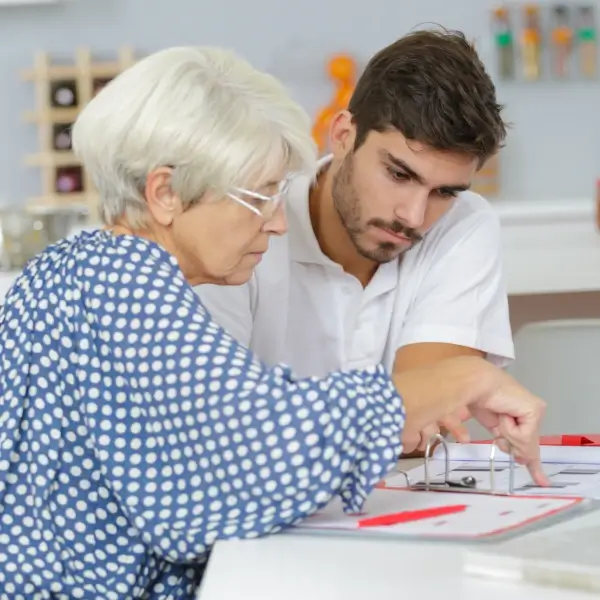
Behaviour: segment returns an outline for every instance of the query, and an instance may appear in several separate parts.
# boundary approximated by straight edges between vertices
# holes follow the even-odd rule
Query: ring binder
[[[490,483],[490,489],[480,489],[476,487],[476,479],[470,475],[457,480],[450,479],[450,467],[449,452],[447,442],[441,434],[437,433],[430,438],[426,447],[424,462],[425,481],[412,483],[406,470],[397,472],[405,478],[407,488],[413,490],[436,491],[454,491],[462,493],[474,493],[496,495],[513,495],[515,490],[514,478],[515,474],[515,463],[513,453],[509,445],[509,456],[508,471],[509,475],[508,490],[504,491],[495,489],[495,459],[498,440],[492,440],[489,461]],[[440,443],[444,450],[445,471],[443,481],[432,481],[430,474],[430,463],[432,448],[436,442]]]

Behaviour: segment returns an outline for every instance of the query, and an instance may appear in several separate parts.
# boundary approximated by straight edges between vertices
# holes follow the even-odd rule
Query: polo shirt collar
[[[304,176],[298,176],[292,181],[287,204],[287,214],[290,225],[289,230],[290,256],[293,261],[308,264],[315,264],[341,270],[342,267],[330,259],[322,252],[314,232],[310,217],[309,204],[310,190],[314,180]],[[375,293],[383,293],[392,289],[398,284],[398,260],[394,260],[379,266],[369,287],[375,286]],[[317,173],[320,174],[331,163],[332,154],[319,159]]]
[[[287,203],[287,214],[290,224],[289,231],[290,251],[292,260],[297,262],[308,263],[339,267],[336,263],[330,260],[321,250],[313,229],[310,217],[309,204],[309,198],[311,187],[315,181],[305,176],[298,176],[292,180]],[[318,160],[317,174],[322,173],[331,162],[333,156],[329,155]]]

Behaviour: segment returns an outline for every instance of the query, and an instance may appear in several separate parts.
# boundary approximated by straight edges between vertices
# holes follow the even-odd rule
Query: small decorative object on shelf
[[[586,78],[595,78],[597,70],[596,66],[597,60],[597,38],[594,14],[594,10],[592,6],[584,6],[579,8],[578,14],[577,35],[579,54],[579,64],[581,75]]]
[[[78,102],[77,86],[76,81],[72,80],[70,81],[60,81],[52,82],[51,87],[51,105],[56,108],[69,108],[77,106]]]
[[[552,62],[554,75],[558,78],[565,78],[569,76],[570,59],[572,55],[573,33],[570,23],[569,10],[566,5],[557,5],[552,9],[554,22],[552,31],[553,53]]]
[[[498,56],[498,68],[499,74],[502,79],[513,79],[515,75],[515,65],[514,38],[510,22],[509,11],[507,7],[503,6],[495,9],[493,14],[494,18],[496,41]]]
[[[597,36],[595,20],[595,7],[591,4],[572,3],[567,0],[555,4],[545,3],[504,2],[493,10],[492,29],[496,50],[496,73],[499,79],[513,82],[578,81],[597,79]]]
[[[96,78],[93,82],[92,96],[94,96],[100,92],[111,80],[113,78]]]
[[[71,124],[65,124],[59,123],[53,125],[53,146],[54,150],[61,151],[71,151]]]
[[[124,48],[120,51],[118,60],[111,62],[93,62],[90,49],[84,48],[77,51],[73,65],[52,64],[47,53],[36,55],[34,68],[23,73],[24,80],[34,82],[36,94],[36,110],[28,112],[24,115],[26,121],[38,125],[40,152],[26,157],[26,165],[41,168],[43,191],[41,197],[29,199],[29,206],[58,208],[71,206],[85,208],[92,222],[97,222],[97,193],[90,178],[72,153],[70,129],[81,109],[112,79],[135,62],[134,53],[130,48]]]
[[[83,190],[83,176],[82,167],[79,165],[73,165],[69,166],[63,166],[57,167],[56,172],[55,190],[57,194],[68,194],[81,193]]]
[[[336,113],[347,108],[356,83],[357,71],[356,61],[351,56],[344,54],[333,56],[327,63],[327,72],[335,87],[335,93],[330,103],[319,111],[314,124],[312,134],[320,152],[326,151],[328,133],[331,120]]]
[[[522,53],[523,73],[526,79],[531,80],[536,80],[540,78],[541,74],[541,50],[542,36],[541,32],[539,6],[529,4],[524,7],[525,21],[524,27],[522,33]]]

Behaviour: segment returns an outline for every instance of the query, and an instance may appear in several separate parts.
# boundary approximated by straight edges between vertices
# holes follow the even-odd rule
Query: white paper
[[[600,498],[600,465],[580,464],[544,464],[544,471],[550,480],[550,487],[540,487],[534,484],[526,468],[515,464],[514,477],[514,493],[521,495],[541,495],[577,496],[591,498]],[[476,481],[476,489],[483,491],[489,491],[493,488],[487,461],[472,461],[468,462],[450,461],[449,466],[450,473],[449,477],[450,481],[458,482],[465,477],[474,477]],[[495,492],[509,492],[509,474],[508,463],[495,464],[494,486]],[[445,473],[445,461],[431,459],[429,463],[430,483],[443,482]],[[425,467],[417,467],[408,472],[409,479],[412,485],[425,482]],[[387,483],[396,487],[406,487],[406,479],[397,473],[386,478]]]
[[[526,467],[515,464],[514,475],[514,493],[520,495],[574,496],[600,499],[600,463],[591,463],[543,462],[543,468],[550,481],[550,487],[538,487],[533,482]],[[451,481],[459,481],[465,477],[474,477],[476,481],[476,489],[483,491],[491,490],[492,484],[490,474],[490,446],[448,444],[450,457],[449,468]],[[509,478],[508,457],[502,459],[496,458],[494,466],[494,489],[499,492],[509,492]],[[430,482],[443,482],[445,473],[445,461],[442,457],[443,453],[436,449],[433,458],[429,460]],[[425,482],[425,467],[421,466],[407,472],[412,485]],[[391,485],[398,487],[406,487],[406,480],[402,475],[392,474],[385,480]],[[457,457],[471,456],[469,460],[456,460]]]
[[[362,515],[345,515],[342,510],[341,501],[337,498],[322,511],[301,523],[296,529],[310,529],[324,531],[350,531],[381,534],[395,536],[415,536],[437,538],[476,538],[498,534],[531,524],[544,517],[573,506],[580,501],[572,498],[555,498],[496,496],[468,493],[423,492],[392,489],[375,489],[367,500]],[[463,512],[401,524],[363,528],[358,527],[359,520],[380,515],[466,503],[467,509]]]
[[[600,464],[600,446],[547,446],[541,445],[541,458],[544,463],[563,464]],[[449,442],[447,445],[450,459],[463,461],[482,460],[488,461],[490,457],[491,444],[462,444]],[[508,461],[509,456],[496,447],[495,456],[495,461]],[[441,443],[434,449],[433,458],[444,458],[444,447]]]

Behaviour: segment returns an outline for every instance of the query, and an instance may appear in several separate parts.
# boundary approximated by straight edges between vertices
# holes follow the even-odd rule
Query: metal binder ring
[[[425,487],[426,491],[430,491],[430,485],[429,462],[432,446],[435,441],[439,441],[442,445],[444,449],[445,459],[445,472],[444,481],[446,482],[449,480],[450,470],[448,445],[444,437],[439,432],[430,437],[427,444],[424,459],[425,481]]]
[[[495,456],[498,440],[503,439],[508,446],[509,464],[509,472],[508,493],[513,495],[515,486],[514,483],[514,475],[515,465],[513,449],[509,441],[504,438],[496,438],[492,440],[489,463],[490,465],[490,485],[492,494],[496,494],[495,479]]]
[[[397,472],[405,478],[406,484],[406,488],[410,489],[411,487],[411,482],[409,476],[407,472],[402,470],[398,470]]]

